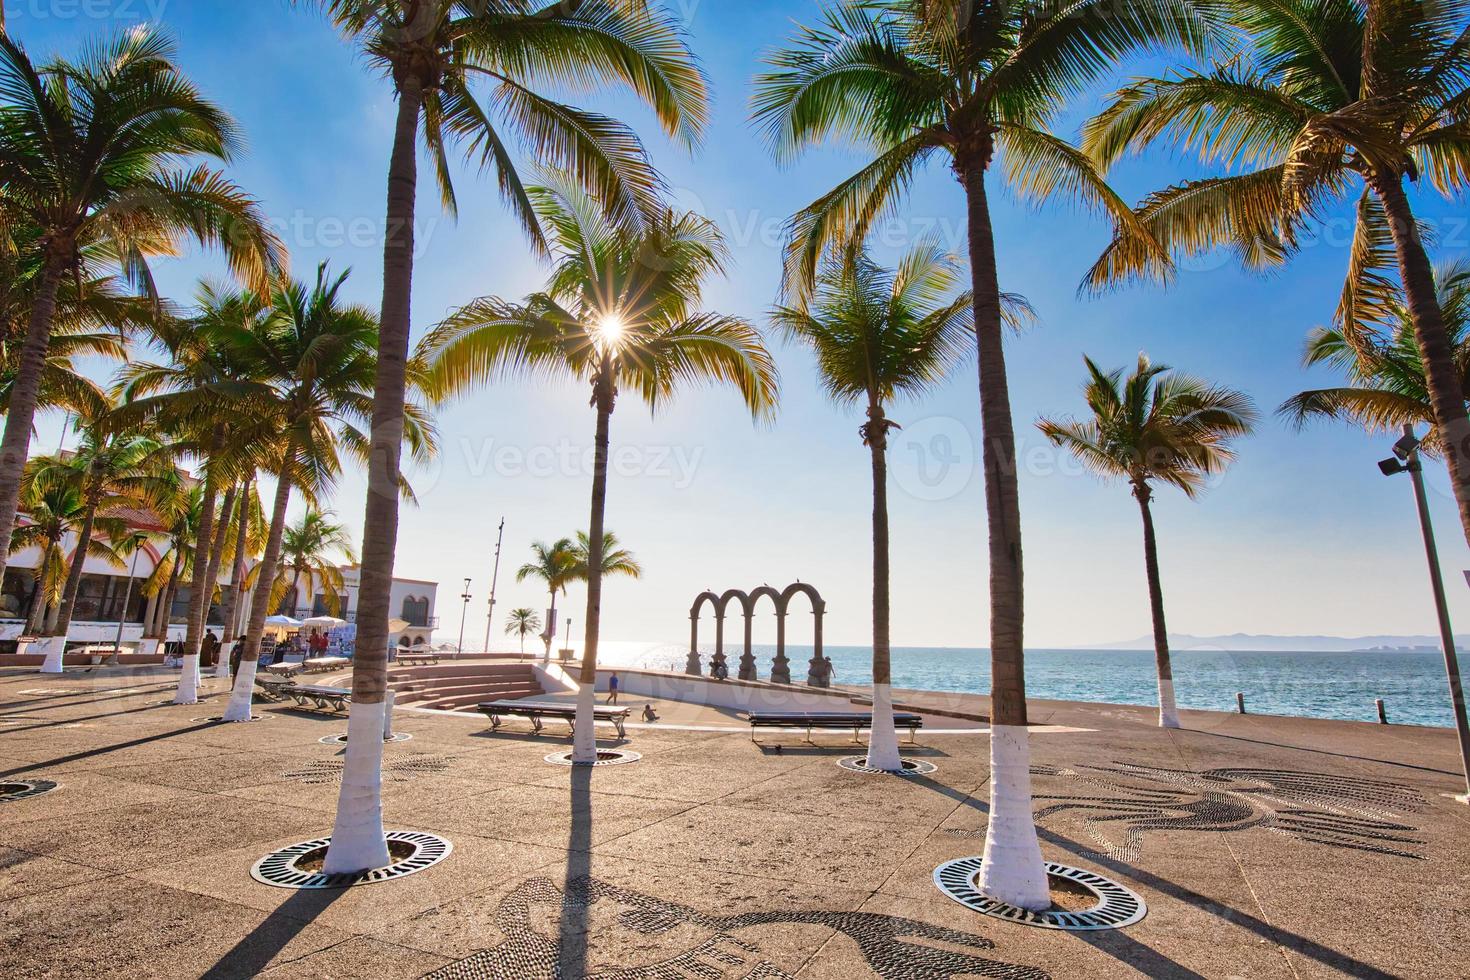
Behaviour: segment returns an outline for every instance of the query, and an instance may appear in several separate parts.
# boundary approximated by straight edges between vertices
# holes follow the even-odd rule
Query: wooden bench
[[[324,657],[307,659],[300,665],[302,670],[309,673],[329,672],[350,666],[352,661],[348,658],[337,656]]]
[[[351,689],[321,685],[290,684],[282,689],[283,693],[293,699],[299,707],[338,712],[346,711],[351,699]]]
[[[257,676],[254,683],[260,688],[263,696],[272,701],[283,702],[287,699],[286,689],[293,686],[293,682],[289,679]]]
[[[863,729],[871,729],[872,716],[869,712],[774,711],[751,711],[747,713],[754,741],[756,728],[805,728],[808,742],[814,729],[828,729],[853,730],[855,741]],[[894,712],[894,727],[908,729],[911,742],[915,737],[917,730],[923,726],[923,719],[915,713]]]
[[[435,653],[399,653],[396,658],[396,663],[405,666],[418,666],[437,665],[440,657]]]
[[[539,734],[543,731],[542,718],[554,718],[566,721],[571,734],[575,735],[575,706],[561,703],[511,700],[478,703],[477,708],[489,718],[493,731],[498,730],[505,716],[524,717],[531,720],[534,734]],[[624,722],[632,709],[626,707],[604,706],[593,706],[594,720],[611,722],[615,727],[619,738],[625,738]]]

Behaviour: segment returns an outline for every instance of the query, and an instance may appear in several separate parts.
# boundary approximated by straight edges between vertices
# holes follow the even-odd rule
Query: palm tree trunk
[[[258,568],[247,628],[245,643],[232,689],[231,700],[222,718],[226,721],[249,721],[254,682],[268,607],[270,589],[274,579],[274,569],[279,560],[291,489],[291,475],[288,467],[282,467],[283,472],[278,475],[276,493],[265,551]]]
[[[174,548],[174,561],[159,609],[155,635],[162,642],[166,642],[171,613],[177,590],[177,586],[181,573],[181,554],[177,541]]]
[[[25,629],[26,636],[36,637],[43,626],[46,611],[49,604],[46,600],[44,587],[51,556],[60,544],[59,539],[48,539],[41,553],[41,558],[38,564]]]
[[[555,626],[557,619],[556,602],[557,588],[553,585],[549,588],[550,598],[550,606],[548,612],[548,621],[545,627],[544,635],[545,649],[545,661],[550,662]]]
[[[208,612],[218,585],[219,571],[227,541],[237,493],[237,486],[232,483],[226,492],[221,506],[208,561],[205,577],[206,597],[204,607],[203,629],[207,631]],[[227,676],[227,661],[222,644],[215,646],[216,668],[216,676]],[[218,670],[221,665],[226,667],[225,671]]]
[[[1133,492],[1140,506],[1144,530],[1144,543],[1145,561],[1155,647],[1159,697],[1159,726],[1169,728],[1180,728],[1175,700],[1171,664],[1154,525],[1151,512],[1151,490],[1145,482],[1135,482]]]
[[[89,502],[79,531],[73,558],[63,592],[59,611],[55,624],[53,635],[63,637],[67,635],[72,620],[86,559],[94,533],[97,503]]]
[[[1014,434],[1004,357],[1000,294],[985,179],[993,148],[989,134],[972,137],[957,153],[956,170],[966,195],[981,408],[983,457],[989,541],[991,691],[991,807],[979,884],[982,892],[1010,904],[1035,911],[1050,906],[1049,889],[1032,815],[1024,673],[1022,553]]]
[[[357,618],[358,631],[353,673],[353,696],[344,769],[332,839],[323,868],[328,873],[355,872],[385,865],[390,861],[382,826],[381,799],[382,734],[385,729],[388,624],[398,525],[400,471],[412,290],[418,131],[423,101],[423,81],[410,70],[397,79],[398,111],[389,172],[382,301]]]
[[[1434,416],[1447,448],[1446,459],[1466,541],[1470,544],[1470,423],[1454,357],[1454,352],[1435,291],[1433,271],[1400,176],[1373,179],[1372,185],[1384,206],[1395,247],[1403,286],[1425,375]]]
[[[236,537],[230,586],[225,594],[223,614],[225,637],[225,643],[221,651],[221,657],[227,664],[238,632],[237,616],[240,606],[239,600],[243,592],[243,583],[249,527],[249,513],[250,481],[246,480],[240,484],[238,512],[236,516]]]
[[[212,457],[220,450],[222,439],[217,428],[206,451],[205,475],[200,518],[196,535],[191,583],[191,592],[187,616],[183,666],[178,687],[173,704],[195,704],[198,700],[198,667],[205,615],[208,607],[207,582],[209,558],[214,540],[214,521],[217,503],[217,485]]]
[[[44,269],[32,310],[7,412],[3,438],[0,442],[0,541],[9,542],[14,528],[25,464],[27,460],[39,390],[55,312],[59,285],[68,268],[65,253],[53,247],[47,251]],[[0,549],[0,579],[4,574],[8,558],[7,549]]]
[[[575,732],[572,759],[574,763],[594,763],[597,759],[594,713],[597,656],[601,603],[610,419],[614,407],[615,391],[611,365],[604,354],[604,364],[595,384],[594,400],[597,410],[593,481],[589,519],[587,567],[587,596],[583,650],[576,707]]]
[[[873,487],[872,533],[873,565],[872,621],[873,625],[873,716],[866,764],[872,768],[893,772],[902,771],[902,765],[894,722],[891,686],[889,528],[886,479],[887,422],[882,405],[873,397],[868,408],[869,423],[865,426],[865,439],[870,450]]]
[[[293,576],[290,587],[287,593],[282,599],[280,606],[277,611],[286,615],[294,617],[297,608],[296,604],[298,598],[301,573],[298,567],[293,572]]]

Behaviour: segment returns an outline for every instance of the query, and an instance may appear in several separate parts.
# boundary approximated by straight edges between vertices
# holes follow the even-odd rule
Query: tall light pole
[[[488,604],[484,651],[487,656],[490,651],[490,640],[498,575],[498,571],[505,523],[503,517],[500,521],[494,559],[494,565],[492,575],[492,584]]]
[[[1423,476],[1419,440],[1414,433],[1412,425],[1404,425],[1402,437],[1393,446],[1394,456],[1378,463],[1385,477],[1408,471],[1414,490],[1431,581],[1462,761],[1462,769],[1466,775],[1466,794],[1460,801],[1470,802],[1470,723],[1468,723],[1455,642],[1451,626]]]
[[[123,630],[128,606],[131,599],[132,586],[136,573],[138,556],[142,544],[146,539],[146,535],[136,532],[132,537],[133,549],[127,583],[125,587],[125,594],[118,620],[113,652],[105,662],[110,665],[116,665],[120,663],[119,657]]]
[[[460,636],[456,651],[457,655],[462,654],[465,625],[465,620],[469,601],[471,597],[469,589],[471,579],[467,577],[464,580],[464,591],[461,597],[463,601]]]

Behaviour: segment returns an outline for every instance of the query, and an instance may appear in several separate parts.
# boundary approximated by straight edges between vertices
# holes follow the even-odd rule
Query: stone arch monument
[[[690,610],[691,641],[686,663],[686,673],[697,676],[703,673],[698,646],[699,617],[704,604],[709,603],[714,609],[716,633],[715,652],[711,658],[710,671],[712,675],[726,660],[724,649],[724,621],[726,610],[732,601],[738,602],[744,617],[743,649],[737,676],[743,680],[757,680],[756,662],[752,650],[752,628],[755,609],[762,598],[770,598],[777,617],[777,651],[772,665],[771,682],[791,684],[789,661],[785,653],[785,626],[791,600],[798,594],[805,594],[811,603],[814,617],[814,650],[807,679],[809,686],[830,687],[831,671],[823,656],[822,632],[825,603],[814,586],[797,581],[779,592],[766,584],[748,592],[732,588],[719,595],[707,590],[696,597]]]

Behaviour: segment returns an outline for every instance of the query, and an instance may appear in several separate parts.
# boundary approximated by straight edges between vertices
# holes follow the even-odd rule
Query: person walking
[[[609,693],[608,704],[614,705],[618,704],[619,682],[617,674],[614,671],[609,678]]]

